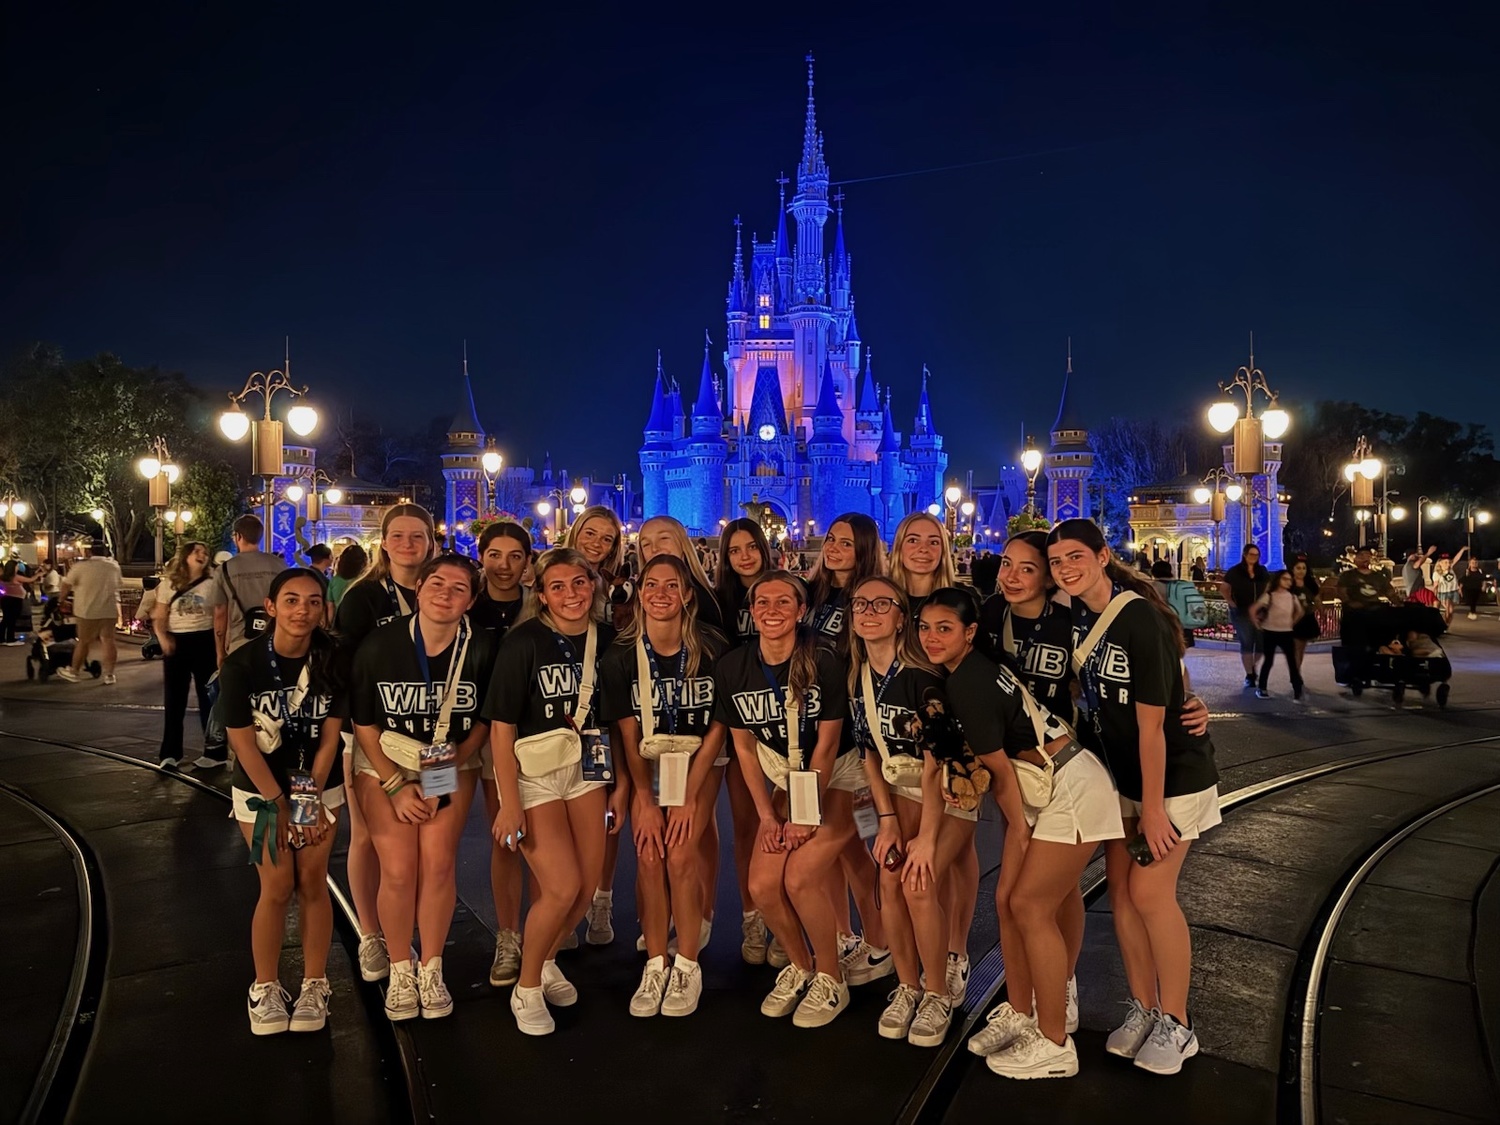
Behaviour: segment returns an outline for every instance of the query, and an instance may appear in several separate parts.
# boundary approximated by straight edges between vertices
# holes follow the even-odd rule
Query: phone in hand
[[[1131,857],[1139,866],[1148,867],[1155,861],[1155,857],[1149,844],[1142,833],[1138,834],[1126,843],[1127,850]],[[1173,832],[1181,839],[1181,832],[1175,825],[1169,823]]]
[[[893,872],[899,869],[907,857],[898,845],[892,845],[888,850],[883,860],[883,865],[886,870]]]
[[[606,832],[613,831],[616,821],[616,814],[614,808],[607,808],[605,816]]]

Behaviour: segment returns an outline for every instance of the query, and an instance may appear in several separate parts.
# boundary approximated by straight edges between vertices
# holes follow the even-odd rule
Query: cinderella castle
[[[905,515],[941,501],[948,458],[933,421],[924,366],[915,418],[909,437],[894,427],[890,390],[874,382],[870,354],[857,328],[850,256],[845,243],[842,193],[830,195],[830,173],[815,115],[812,59],[809,55],[805,127],[794,196],[786,202],[787,179],[782,176],[775,240],[763,243],[752,235],[748,271],[739,219],[727,303],[727,345],[722,355],[725,378],[716,376],[707,340],[696,394],[689,407],[679,384],[657,364],[656,382],[640,455],[644,515],[671,514],[696,535],[716,535],[723,521],[753,513],[766,524],[787,526],[794,537],[823,533],[839,513],[864,512],[875,518],[887,540]],[[825,225],[834,222],[831,253],[825,249]],[[796,224],[795,240],[788,236],[788,212]]]

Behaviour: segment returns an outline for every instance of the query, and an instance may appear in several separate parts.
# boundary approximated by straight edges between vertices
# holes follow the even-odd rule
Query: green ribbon
[[[277,803],[273,800],[267,800],[259,796],[252,796],[247,801],[247,808],[255,814],[255,818],[250,846],[250,863],[257,866],[268,851],[271,864],[277,864],[276,826],[278,815]],[[268,825],[271,830],[268,841],[267,832]]]

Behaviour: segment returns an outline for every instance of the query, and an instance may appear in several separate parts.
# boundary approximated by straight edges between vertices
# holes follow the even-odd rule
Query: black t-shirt
[[[916,628],[920,620],[921,610],[930,599],[932,595],[930,593],[925,595],[916,595],[907,593],[910,614],[908,627]]]
[[[475,626],[493,634],[492,639],[497,645],[509,628],[514,625],[524,606],[524,596],[510,601],[498,601],[491,598],[486,587],[482,587],[477,600],[468,615]]]
[[[440,654],[427,656],[429,679],[423,675],[412,633],[413,623],[408,617],[383,624],[369,635],[354,659],[352,710],[354,723],[389,730],[427,743],[433,736],[457,639]],[[448,734],[450,742],[461,743],[483,718],[480,704],[494,665],[494,642],[485,629],[468,629],[468,644],[457,685]]]
[[[720,657],[715,670],[717,718],[732,729],[746,729],[778,755],[788,756],[788,744],[784,711],[777,692],[770,686],[761,663],[759,643],[742,645]],[[805,763],[809,763],[817,742],[819,722],[847,720],[849,707],[845,662],[828,649],[820,646],[816,655],[817,681],[808,689],[801,714],[799,744]],[[772,675],[784,694],[791,660],[771,667]],[[840,754],[853,746],[841,739]]]
[[[999,662],[1003,646],[1005,617],[1011,616],[1013,637],[1018,650],[1013,658],[1023,681],[1036,699],[1051,713],[1065,719],[1072,717],[1074,707],[1070,687],[1074,677],[1071,663],[1072,641],[1072,622],[1068,609],[1048,599],[1040,617],[1029,619],[1014,614],[1002,594],[996,593],[986,600],[981,610],[974,646],[990,659]]]
[[[482,713],[489,722],[504,722],[516,726],[518,737],[526,737],[563,728],[576,708],[583,660],[586,649],[586,632],[571,637],[556,632],[541,618],[533,618],[510,629],[501,645]],[[584,726],[593,729],[607,705],[603,697],[601,669],[603,658],[616,638],[615,630],[607,624],[597,624],[593,698]]]
[[[726,636],[730,647],[738,647],[747,640],[758,636],[758,632],[750,612],[748,594],[750,589],[736,578],[728,593],[729,605],[719,607],[726,624]]]
[[[1163,615],[1143,598],[1125,604],[1087,660],[1080,676],[1083,710],[1087,712],[1079,724],[1080,741],[1103,754],[1122,796],[1141,800],[1140,734],[1135,707],[1137,703],[1165,707],[1164,731],[1166,744],[1165,797],[1199,793],[1217,782],[1213,743],[1207,734],[1193,736],[1183,728],[1181,715],[1185,697],[1181,659]],[[1072,600],[1074,647],[1080,647],[1098,616],[1079,599]]]
[[[390,586],[370,579],[354,582],[347,588],[337,608],[335,619],[335,627],[350,657],[357,653],[364,639],[377,628],[403,615],[398,599],[390,592],[395,589],[405,600],[406,606],[413,612],[417,603],[415,591],[391,582]]]
[[[1338,595],[1346,609],[1370,609],[1381,604],[1380,598],[1390,599],[1393,595],[1393,586],[1390,574],[1386,571],[1378,569],[1363,571],[1353,568],[1343,572],[1338,576],[1337,585]]]
[[[846,587],[832,587],[826,600],[811,607],[807,615],[809,625],[822,641],[833,643],[841,649],[847,639],[846,621],[848,614],[848,591]]]
[[[1036,732],[1022,704],[1021,695],[1014,682],[995,662],[977,650],[970,653],[948,677],[945,686],[949,706],[970,751],[977,756],[1003,750],[1010,758],[1037,747]]]
[[[252,708],[281,719],[281,746],[271,755],[263,757],[284,793],[289,793],[288,770],[300,768],[311,769],[317,753],[323,722],[327,718],[348,719],[350,702],[348,693],[333,683],[327,693],[307,692],[297,709],[297,717],[289,719],[287,698],[278,687],[277,671],[287,694],[295,689],[307,658],[277,656],[274,671],[266,638],[245,643],[224,659],[219,678],[221,712],[227,728],[241,729],[253,726]],[[232,786],[254,792],[256,788],[242,764],[235,763]],[[336,754],[324,788],[330,789],[343,783],[342,754]]]
[[[962,741],[951,721],[943,680],[924,669],[901,666],[894,677],[882,676],[871,669],[871,689],[877,704],[883,737],[890,754],[921,758],[926,751],[941,759],[958,759],[963,757]],[[863,756],[872,756],[881,761],[880,753],[868,724],[868,714],[862,685],[859,681],[850,700],[850,721],[844,725],[850,739]]]
[[[1269,582],[1269,571],[1264,567],[1257,564],[1253,577],[1244,561],[1231,567],[1224,575],[1224,581],[1230,588],[1231,599],[1236,609],[1245,612],[1265,592]]]
[[[711,725],[716,711],[714,669],[718,653],[718,643],[705,644],[696,675],[682,678],[678,673],[684,655],[682,651],[667,654],[655,653],[655,668],[652,698],[656,733],[704,737]],[[636,645],[617,642],[609,647],[602,660],[601,675],[604,690],[600,714],[601,721],[614,722],[628,717],[641,718]]]

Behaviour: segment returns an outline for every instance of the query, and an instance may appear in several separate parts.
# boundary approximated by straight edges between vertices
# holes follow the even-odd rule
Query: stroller
[[[39,625],[34,635],[31,649],[26,662],[27,680],[38,679],[45,682],[60,668],[71,664],[76,642],[76,626],[68,622],[61,609],[61,595],[51,595],[45,600]],[[97,660],[89,660],[84,669],[96,680],[102,673],[102,664]]]
[[[1368,686],[1390,686],[1393,702],[1400,706],[1407,687],[1414,688],[1425,697],[1434,691],[1438,707],[1446,707],[1450,692],[1451,664],[1437,639],[1447,630],[1439,610],[1416,602],[1399,606],[1388,606],[1352,613],[1345,621],[1344,635],[1347,645],[1332,649],[1336,682],[1348,686],[1356,697]]]

